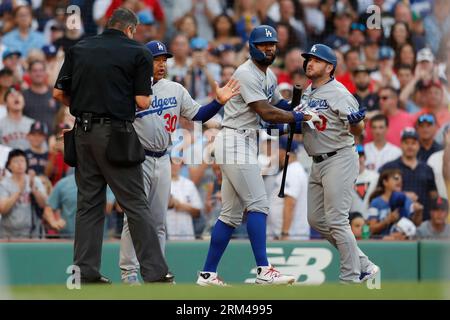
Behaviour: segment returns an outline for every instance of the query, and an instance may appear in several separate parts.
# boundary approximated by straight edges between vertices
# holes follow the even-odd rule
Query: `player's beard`
[[[360,91],[364,91],[368,89],[369,85],[369,83],[366,83],[362,84],[355,84],[356,88]]]
[[[269,66],[272,65],[276,57],[275,53],[271,58],[267,57],[266,56],[263,60],[259,61],[259,63],[265,66]]]

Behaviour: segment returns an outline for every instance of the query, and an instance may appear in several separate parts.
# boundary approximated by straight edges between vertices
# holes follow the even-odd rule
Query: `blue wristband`
[[[205,122],[212,118],[212,117],[224,106],[217,101],[218,100],[214,100],[208,104],[203,106],[199,109],[197,113],[192,119],[194,121],[200,121]]]
[[[290,103],[286,100],[285,99],[281,99],[275,106],[276,107],[279,109],[281,109],[287,111],[292,111],[293,108],[292,108]]]
[[[301,112],[292,111],[292,115],[293,114],[295,120],[294,121],[295,123],[299,123],[303,121],[304,117],[304,114]]]

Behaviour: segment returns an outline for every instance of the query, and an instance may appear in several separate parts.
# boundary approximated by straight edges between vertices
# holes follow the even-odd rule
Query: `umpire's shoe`
[[[175,275],[170,272],[167,273],[167,274],[158,280],[156,281],[150,282],[153,283],[166,283],[175,284]]]
[[[112,284],[112,282],[109,278],[102,276],[98,277],[100,278],[94,279],[87,279],[81,278],[81,284]]]
[[[227,286],[227,284],[225,284],[221,278],[219,278],[217,273],[213,272],[199,272],[199,274],[198,279],[196,283],[201,286]]]
[[[257,275],[255,283],[265,285],[278,285],[293,284],[296,280],[295,276],[289,275],[285,275],[281,274],[278,270],[269,265],[270,266],[261,266],[257,267]]]

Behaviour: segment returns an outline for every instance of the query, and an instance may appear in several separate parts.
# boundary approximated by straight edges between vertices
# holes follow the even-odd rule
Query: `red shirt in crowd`
[[[394,115],[388,116],[389,125],[386,136],[386,140],[391,143],[399,147],[401,143],[401,133],[404,128],[409,127],[415,127],[415,122],[417,117],[402,110],[398,110],[398,112]],[[366,124],[365,131],[366,129],[366,134],[365,138],[364,143],[367,143],[373,141],[373,137],[371,132],[370,121]]]
[[[164,19],[164,12],[159,0],[143,0],[144,4],[151,10],[154,16],[157,21],[163,21]],[[112,0],[110,5],[107,10],[105,14],[106,18],[110,18],[115,9],[116,9],[122,5],[123,1],[124,0]]]

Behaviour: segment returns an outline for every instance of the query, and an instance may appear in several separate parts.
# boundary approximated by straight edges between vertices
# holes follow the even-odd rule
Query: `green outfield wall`
[[[376,241],[360,241],[359,246],[382,270],[381,277],[382,281],[410,281],[450,279],[450,243],[433,241],[382,242]],[[14,285],[21,284],[50,284],[65,283],[69,274],[65,272],[72,262],[73,246],[72,242],[41,242],[37,243],[0,243],[2,274],[7,275],[7,282]],[[272,242],[268,244],[269,261],[282,272],[296,275],[299,282],[307,284],[318,284],[338,281],[339,256],[337,250],[326,242],[318,241],[309,242]],[[209,243],[205,241],[193,242],[168,242],[166,254],[171,271],[175,274],[177,283],[195,282],[197,273],[202,267],[207,251]],[[231,241],[219,267],[219,273],[228,282],[252,282],[255,276],[255,265],[249,241]],[[118,267],[119,249],[119,242],[108,242],[103,245],[102,264],[102,274],[109,277],[115,282],[120,282],[120,271]]]

